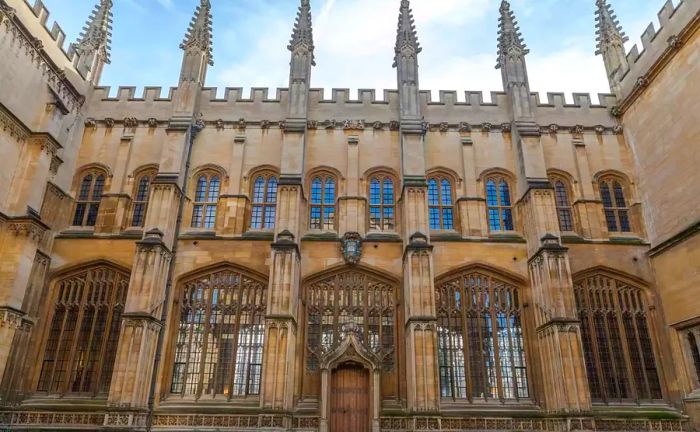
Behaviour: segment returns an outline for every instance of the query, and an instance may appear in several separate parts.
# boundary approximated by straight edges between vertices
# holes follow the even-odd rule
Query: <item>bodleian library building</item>
[[[98,84],[109,59],[113,0],[99,0],[77,41],[70,44],[41,1],[0,0],[0,431],[403,432],[426,431],[563,432],[687,432],[700,430],[700,0],[659,1],[658,25],[650,25],[632,50],[608,0],[589,0],[596,11],[597,52],[610,83],[611,94],[574,94],[571,104],[559,93],[548,93],[546,102],[530,90],[526,61],[528,51],[510,3],[501,0],[496,62],[504,86],[486,102],[480,92],[432,94],[419,88],[420,45],[409,0],[396,0],[395,91],[324,91],[310,87],[315,60],[310,0],[300,0],[295,23],[291,22],[289,88],[275,90],[227,88],[221,97],[204,83],[213,60],[211,1],[192,0],[194,15],[182,43],[182,64],[177,88],[120,88],[115,92]]]

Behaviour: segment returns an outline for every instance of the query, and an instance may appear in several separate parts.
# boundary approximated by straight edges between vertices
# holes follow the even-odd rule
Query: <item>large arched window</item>
[[[367,349],[374,353],[382,360],[385,370],[392,370],[395,363],[396,330],[395,326],[396,312],[396,291],[393,282],[367,272],[348,269],[329,275],[306,282],[307,331],[307,349],[308,353],[307,370],[316,371],[323,356],[333,351],[344,339],[343,326],[350,323],[358,324],[363,334],[361,338]]]
[[[278,181],[274,175],[268,174],[261,174],[256,176],[253,184],[251,226],[252,229],[273,229],[275,224],[277,195]]]
[[[259,394],[261,381],[267,284],[263,278],[227,267],[188,279],[184,282],[180,296],[179,315],[170,389],[171,393],[194,398],[205,396],[242,397]]]
[[[394,182],[392,178],[386,175],[379,174],[371,176],[369,184],[369,195],[370,199],[369,208],[369,224],[370,230],[379,231],[394,231],[396,227],[395,196]]]
[[[648,401],[661,399],[662,395],[647,315],[648,310],[642,289],[629,283],[601,274],[592,274],[575,280],[575,295],[580,321],[585,360],[592,399],[608,403],[628,401]]]
[[[522,301],[516,286],[487,272],[476,270],[469,270],[444,278],[436,286],[437,296],[440,381],[441,397],[473,402],[516,400],[529,397],[528,380],[522,323]]]
[[[454,229],[454,204],[453,185],[450,179],[444,176],[437,176],[428,178],[428,191],[429,221],[431,230],[450,230]]]
[[[336,202],[336,181],[335,177],[329,174],[323,174],[312,177],[311,186],[310,228],[320,230],[333,231],[335,226]]]
[[[215,227],[216,223],[216,213],[221,185],[220,175],[212,173],[208,173],[197,175],[193,212],[191,226],[194,228],[204,228],[211,229]]]
[[[486,179],[486,195],[488,212],[489,228],[491,232],[506,231],[514,231],[513,213],[510,186],[508,180],[502,176],[494,176]]]
[[[555,196],[555,201],[557,212],[560,230],[564,232],[570,231],[574,231],[573,214],[571,204],[569,189],[567,186],[566,181],[558,177],[552,177],[550,180],[554,188]]]
[[[629,216],[629,210],[626,199],[624,190],[621,182],[614,178],[609,178],[601,181],[599,187],[604,208],[605,218],[609,232],[620,232],[624,233],[631,232],[631,226]]]
[[[53,309],[44,350],[43,360],[37,390],[44,393],[60,395],[69,394],[91,397],[108,394],[119,337],[122,311],[126,300],[129,278],[128,274],[105,265],[101,265],[70,274],[55,282],[52,289],[53,297]]]
[[[135,227],[144,227],[147,208],[150,195],[151,183],[155,175],[154,173],[147,173],[140,176],[137,181],[133,203],[132,221],[131,225]]]
[[[106,177],[104,173],[97,171],[84,175],[80,183],[72,226],[95,226],[99,209],[100,203],[104,190]]]

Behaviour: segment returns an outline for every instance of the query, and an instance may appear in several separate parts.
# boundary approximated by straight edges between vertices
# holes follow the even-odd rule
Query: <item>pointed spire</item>
[[[597,48],[596,55],[603,54],[606,47],[624,47],[624,43],[630,40],[623,31],[611,6],[607,2],[607,0],[596,0],[596,34]]]
[[[302,48],[311,53],[311,61],[313,66],[317,65],[315,62],[314,49],[315,49],[313,37],[312,17],[311,13],[310,0],[301,0],[296,19],[292,35],[288,47],[289,51],[294,51],[297,49]]]
[[[112,7],[113,5],[112,0],[100,0],[93,10],[84,27],[82,32],[74,46],[75,51],[81,56],[86,57],[94,53],[104,64],[110,64],[110,54],[113,18]]]
[[[398,57],[403,53],[409,53],[414,55],[420,53],[422,50],[418,41],[415,22],[409,0],[401,0],[399,19],[398,24],[397,37],[395,49],[395,61],[393,67],[397,67],[398,61]]]
[[[502,0],[500,8],[500,12],[498,38],[498,62],[496,68],[500,68],[504,66],[504,60],[509,59],[521,59],[530,52],[525,44],[516,19],[508,1]]]
[[[212,21],[211,4],[209,0],[200,0],[200,4],[196,9],[188,30],[182,43],[179,47],[186,51],[193,49],[198,50],[206,55],[208,64],[213,67],[213,65]]]

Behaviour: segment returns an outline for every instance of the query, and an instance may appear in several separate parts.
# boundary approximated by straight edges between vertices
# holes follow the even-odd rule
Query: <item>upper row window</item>
[[[428,195],[429,221],[431,230],[450,230],[454,229],[454,203],[452,183],[447,178],[439,176],[428,179]]]
[[[194,228],[214,228],[216,219],[216,211],[220,190],[220,176],[213,174],[203,174],[198,177],[195,193],[195,196],[191,226]]]
[[[504,177],[498,176],[496,177],[488,178],[486,182],[486,194],[488,213],[489,227],[491,231],[514,231],[512,203],[509,183]]]
[[[84,226],[93,227],[96,223],[101,199],[104,191],[105,183],[105,174],[92,173],[84,176],[80,184],[80,188],[73,220],[73,226]]]
[[[271,175],[260,175],[255,180],[253,188],[253,202],[251,224],[251,229],[273,229],[275,224],[277,195],[278,183],[277,178]]]
[[[631,232],[631,226],[629,216],[629,211],[623,188],[620,182],[614,179],[607,179],[600,182],[600,191],[603,204],[608,231],[613,232],[619,232],[626,233]]]
[[[323,175],[312,178],[311,186],[310,229],[321,229],[330,231],[334,229],[335,223],[335,215],[336,209],[335,205],[336,199],[336,183],[335,178],[329,175]]]

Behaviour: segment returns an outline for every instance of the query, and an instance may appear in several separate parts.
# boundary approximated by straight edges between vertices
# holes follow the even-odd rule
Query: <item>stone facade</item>
[[[0,54],[0,122],[0,427],[7,430],[302,431],[336,432],[347,419],[357,431],[482,430],[509,431],[686,431],[700,428],[700,304],[693,294],[700,289],[700,207],[695,196],[697,131],[699,2],[666,3],[659,14],[662,29],[645,31],[642,50],[624,51],[625,36],[606,0],[597,0],[598,41],[612,90],[596,104],[588,94],[575,94],[573,105],[554,92],[544,102],[530,92],[526,59],[528,51],[508,1],[501,1],[497,63],[504,85],[487,104],[480,93],[468,92],[464,103],[451,91],[420,91],[418,67],[421,49],[408,0],[401,0],[394,61],[398,90],[360,90],[356,101],[343,89],[328,94],[310,87],[315,58],[310,1],[302,0],[292,34],[289,87],[272,94],[266,89],[227,89],[223,98],[203,84],[212,61],[212,4],[201,0],[182,45],[183,60],[179,83],[165,95],[160,88],[119,88],[116,97],[98,83],[109,56],[112,0],[100,0],[78,41],[66,52],[61,27],[47,28],[48,12],[40,1],[0,0]]]

